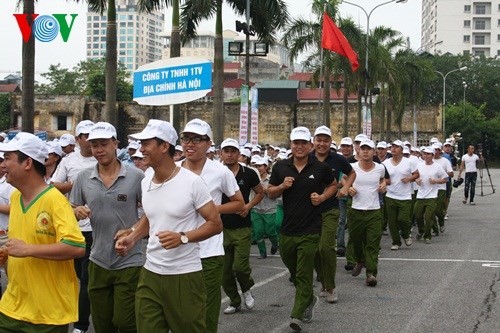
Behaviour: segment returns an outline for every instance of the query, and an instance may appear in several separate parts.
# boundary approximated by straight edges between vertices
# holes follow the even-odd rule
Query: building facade
[[[116,0],[117,38],[117,43],[118,61],[124,64],[128,72],[132,73],[136,69],[140,66],[161,59],[162,45],[162,41],[160,35],[164,28],[165,19],[163,11],[150,14],[139,12],[136,0]],[[106,36],[107,16],[93,12],[89,9],[87,13],[87,59],[96,59],[105,57],[106,51]]]
[[[421,44],[424,50],[432,54],[438,53],[443,54],[448,52],[455,55],[460,54],[469,54],[475,56],[495,57],[500,55],[500,0],[481,1],[465,0],[422,0],[422,5]]]

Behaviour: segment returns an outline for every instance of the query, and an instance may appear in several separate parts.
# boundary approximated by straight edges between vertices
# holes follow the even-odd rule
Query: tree
[[[214,98],[213,105],[213,117],[212,124],[214,139],[214,143],[220,143],[223,138],[224,108],[223,97],[223,50],[222,27],[222,8],[223,0],[186,0],[182,7],[180,19],[180,30],[183,43],[195,37],[198,24],[203,20],[216,17],[215,29],[214,62],[213,79]],[[287,7],[284,0],[253,0],[250,4],[250,15],[256,34],[261,41],[269,43],[275,42],[276,38],[276,32],[281,28],[285,26],[289,19]],[[241,15],[245,14],[246,6],[246,0],[225,0],[237,14]]]
[[[8,94],[0,94],[0,129],[5,129],[10,127],[11,121],[11,96]]]
[[[22,43],[22,104],[21,102],[22,110],[21,116],[22,120],[22,131],[34,133],[34,112],[35,104],[34,100],[35,78],[35,38],[32,32],[28,41]],[[34,4],[34,0],[23,0],[23,12],[26,16],[27,22],[30,27],[33,23],[32,15],[35,13]]]
[[[79,72],[65,68],[61,68],[60,62],[56,65],[49,65],[49,71],[40,75],[48,81],[48,83],[36,85],[35,89],[36,93],[41,94],[63,95],[70,94],[82,94],[85,88],[85,78],[81,76]]]

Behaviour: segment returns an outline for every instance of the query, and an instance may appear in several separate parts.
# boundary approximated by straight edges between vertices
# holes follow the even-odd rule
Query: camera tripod
[[[485,169],[487,173],[492,191],[493,192],[489,194],[493,194],[495,193],[495,189],[493,184],[492,181],[491,176],[487,163],[486,158],[483,157],[482,166],[483,164],[484,168],[480,167],[479,169],[480,181],[481,192],[481,196],[484,196],[483,191],[483,170]]]

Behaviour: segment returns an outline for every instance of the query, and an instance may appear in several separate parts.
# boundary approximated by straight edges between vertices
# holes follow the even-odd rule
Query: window
[[[497,37],[497,41],[500,41],[500,34],[498,34]]]
[[[484,45],[485,43],[485,36],[483,35],[478,35],[474,37],[474,44],[477,45]]]
[[[482,4],[477,4],[475,7],[475,14],[486,14],[486,5]]]
[[[470,13],[471,11],[471,5],[464,5],[464,12],[466,13]]]
[[[474,53],[475,56],[483,56],[485,55],[485,51],[483,50],[475,50]]]
[[[500,50],[497,50],[497,56],[500,56]]]
[[[71,124],[72,126],[72,116],[62,115],[55,115],[52,117],[53,123],[53,130],[62,130],[71,131],[72,129]]]
[[[478,20],[476,21],[475,22],[475,27],[473,27],[477,30],[485,30],[486,28],[486,21],[484,20]]]
[[[497,22],[497,25],[500,26],[500,18]]]
[[[471,26],[471,21],[469,20],[464,20],[464,28],[470,28]]]
[[[470,35],[464,35],[463,38],[463,42],[465,43],[469,43],[470,41]]]

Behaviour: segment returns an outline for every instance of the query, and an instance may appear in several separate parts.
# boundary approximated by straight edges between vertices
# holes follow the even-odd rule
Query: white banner
[[[363,105],[362,108],[362,124],[363,134],[367,135],[370,139],[371,138],[372,130],[372,125],[371,110],[368,105]]]
[[[248,134],[248,92],[249,94],[248,86],[242,84],[241,88],[240,99],[241,97],[240,104],[240,123],[239,130],[240,128],[239,137],[239,143],[241,147],[247,142]]]
[[[251,91],[251,144],[253,145],[257,145],[258,143],[258,89],[252,86]]]

